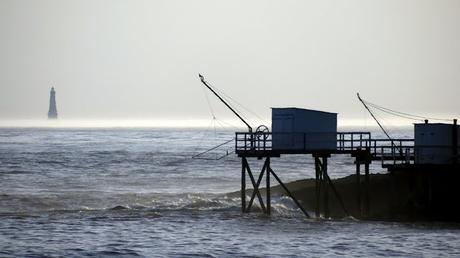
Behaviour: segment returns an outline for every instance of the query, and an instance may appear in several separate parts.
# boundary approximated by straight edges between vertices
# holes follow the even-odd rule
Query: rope
[[[211,104],[207,93],[205,88],[203,86],[202,88],[205,96],[206,102],[207,100],[208,107],[213,118],[215,118],[215,115]]]
[[[222,91],[220,91],[221,93],[222,94],[232,101],[237,105],[241,107],[241,108],[249,113],[250,113],[260,120],[261,121],[266,121],[263,118],[253,111],[246,107],[245,106]]]
[[[204,138],[209,134],[212,129],[213,124],[213,120],[211,120],[206,128],[203,133],[203,135],[200,139],[200,144],[195,148],[195,152],[196,151],[201,148],[204,143]]]
[[[205,131],[203,136],[200,142],[199,147],[195,148],[195,151],[202,148],[204,143],[205,143],[204,139],[209,137],[206,135],[209,135],[211,130],[213,131],[214,135],[214,139],[215,143],[218,139],[217,127],[222,128],[226,127],[222,124],[224,123],[230,125],[232,125],[217,118],[206,90],[203,85],[203,90],[205,97],[209,110],[212,117],[210,123]],[[214,152],[222,147],[227,145],[234,140],[233,138],[230,140],[228,140],[223,143],[221,143],[216,146],[200,152],[192,156],[193,159],[199,159],[218,160],[223,158],[231,154],[227,149],[226,154],[222,155],[217,155],[219,154]],[[203,155],[209,155],[212,157],[207,157]]]
[[[256,118],[264,123],[268,122],[259,115],[242,104],[227,94],[222,90],[209,83],[208,83],[215,91],[226,97],[226,99],[231,101],[231,102],[245,111],[255,116]],[[242,117],[247,120],[251,120],[253,119],[249,119],[247,116],[241,115],[241,112],[239,112]],[[238,108],[233,107],[233,108],[237,109]],[[242,110],[237,110],[240,111]]]
[[[239,127],[231,123],[227,122],[223,120],[218,120],[218,121],[223,128],[226,126],[236,130],[240,130],[241,128],[241,126]]]
[[[422,121],[424,120],[420,118],[416,118],[409,116],[403,115],[386,110],[383,108],[378,107],[368,103],[369,106],[373,108],[381,111],[388,114],[399,117],[411,120],[418,121]]]
[[[381,111],[396,116],[403,118],[419,121],[422,121],[426,119],[440,121],[451,121],[451,119],[441,118],[428,117],[416,115],[411,114],[398,111],[383,107],[373,103],[366,101],[365,101],[368,105]]]

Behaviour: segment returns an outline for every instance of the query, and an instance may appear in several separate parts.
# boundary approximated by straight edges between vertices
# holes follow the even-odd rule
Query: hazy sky
[[[460,1],[387,0],[337,1],[218,1],[214,0],[190,1],[82,1],[44,1],[0,0],[0,119],[46,118],[50,86],[56,87],[58,110],[61,118],[78,119],[106,119],[209,118],[209,111],[198,73],[204,74],[208,81],[255,112],[268,117],[271,107],[293,106],[339,112],[341,118],[362,118],[366,113],[355,97],[356,91],[372,102],[407,112],[421,114],[460,115]],[[222,118],[233,116],[210,95],[216,114]]]

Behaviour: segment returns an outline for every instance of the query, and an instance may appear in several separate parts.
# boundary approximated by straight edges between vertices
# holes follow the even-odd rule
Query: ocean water
[[[278,196],[273,197],[273,214],[269,217],[256,212],[248,214],[241,214],[239,196],[241,161],[233,154],[219,160],[191,159],[193,155],[233,137],[233,131],[207,131],[200,129],[104,129],[0,128],[0,257],[192,257],[273,257],[388,256],[411,257],[460,257],[460,225],[441,223],[397,223],[360,221],[348,218],[333,220],[306,219],[289,199]],[[272,160],[273,168],[284,182],[313,177],[313,158],[304,155],[284,157]],[[340,177],[353,173],[353,159],[343,155],[330,158],[330,177]],[[412,137],[410,128],[393,131],[399,137]],[[373,173],[386,172],[377,163],[370,168]],[[250,163],[255,171],[262,161],[254,161]],[[214,155],[226,154],[225,148]]]

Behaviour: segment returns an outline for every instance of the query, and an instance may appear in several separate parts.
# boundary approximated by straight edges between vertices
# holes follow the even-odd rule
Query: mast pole
[[[210,87],[204,79],[204,75],[203,77],[200,73],[199,76],[199,77],[201,81],[214,95],[230,109],[248,128],[250,133],[251,132],[252,134],[252,128],[237,112],[221,97],[213,90],[211,86]]]

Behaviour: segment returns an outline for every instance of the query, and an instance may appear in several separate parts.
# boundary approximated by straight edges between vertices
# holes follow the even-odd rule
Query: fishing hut
[[[458,137],[460,128],[457,124],[457,120],[454,120],[454,124],[438,123],[428,123],[427,119],[424,123],[420,123],[414,124],[415,150],[415,163],[420,164],[455,164],[459,163],[458,149],[460,144],[460,141]]]
[[[373,104],[363,100],[358,93],[358,98],[374,119],[387,137],[383,138],[373,138],[370,132],[362,131],[342,132],[337,130],[337,113],[291,107],[287,108],[272,108],[271,131],[264,125],[258,126],[255,131],[205,80],[200,74],[201,82],[225,104],[247,127],[248,131],[235,133],[234,151],[241,160],[241,209],[243,213],[250,212],[256,197],[262,211],[267,214],[271,214],[271,194],[272,178],[276,181],[304,214],[308,217],[313,217],[282,181],[280,175],[271,167],[271,159],[276,158],[281,158],[286,155],[303,155],[310,156],[314,159],[315,179],[315,217],[330,217],[329,204],[330,198],[336,198],[346,215],[350,215],[341,196],[334,185],[328,173],[329,160],[332,155],[347,155],[354,160],[356,181],[354,191],[357,205],[361,213],[353,215],[363,217],[368,216],[371,208],[370,192],[370,163],[375,162],[380,162],[381,166],[390,170],[396,168],[408,168],[425,164],[447,163],[452,164],[458,164],[458,127],[455,119],[454,126],[447,124],[429,124],[427,120],[422,124],[414,124],[414,131],[415,139],[396,139],[392,138],[370,110],[369,106]],[[249,159],[262,160],[261,168],[250,167]],[[252,192],[246,189],[248,178],[252,187]],[[265,183],[265,196],[259,191]]]
[[[256,196],[261,208],[265,213],[270,214],[270,189],[271,185],[270,178],[273,177],[293,200],[306,216],[310,218],[310,215],[281,180],[279,176],[272,168],[270,164],[271,158],[279,158],[285,155],[311,155],[315,162],[315,174],[316,202],[315,213],[318,218],[322,210],[325,217],[329,217],[328,205],[330,192],[338,199],[347,215],[348,212],[328,173],[328,161],[332,154],[349,154],[354,158],[357,165],[357,175],[361,175],[360,170],[361,165],[365,165],[365,182],[369,182],[369,164],[373,161],[367,141],[371,140],[369,132],[337,132],[337,113],[333,113],[316,110],[297,108],[272,108],[272,132],[257,130],[253,132],[236,132],[235,137],[235,152],[242,160],[241,190],[242,212],[249,212]],[[265,160],[256,181],[254,178],[253,170],[249,165],[248,158]],[[251,180],[253,191],[248,203],[246,203],[246,176]],[[265,204],[259,190],[264,176],[266,193]],[[361,186],[361,179],[357,186]],[[364,204],[368,203],[368,198]],[[358,196],[361,196],[361,190]]]

